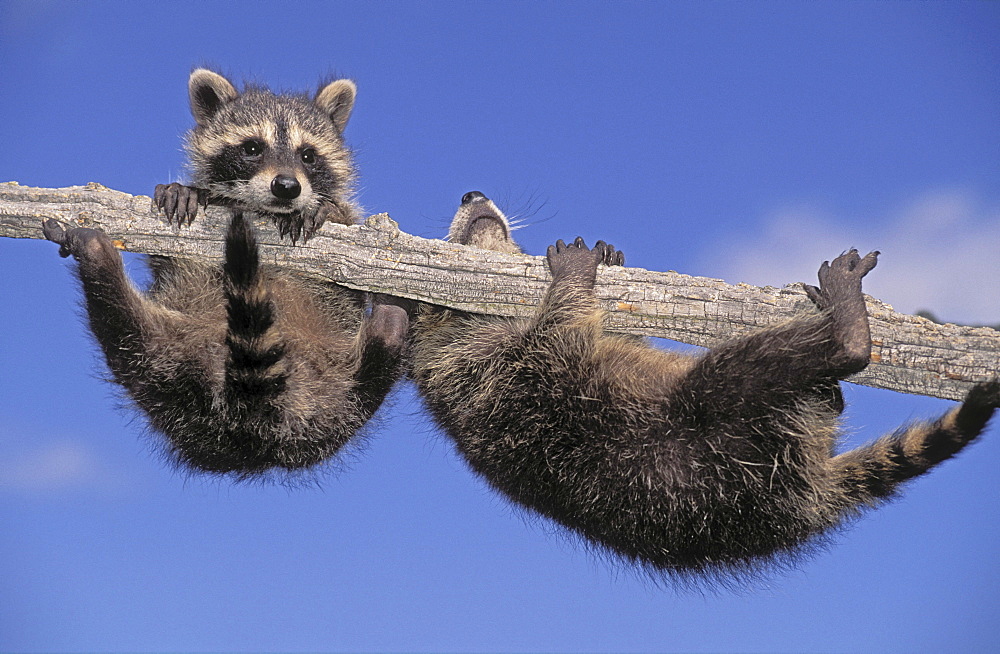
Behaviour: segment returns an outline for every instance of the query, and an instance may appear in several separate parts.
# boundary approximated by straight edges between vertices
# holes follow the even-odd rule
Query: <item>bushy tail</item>
[[[934,422],[911,425],[871,443],[835,457],[831,460],[834,474],[846,494],[848,508],[860,505],[872,505],[892,495],[900,483],[920,475],[953,456],[973,440],[983,431],[994,412],[1000,405],[1000,382],[994,381],[978,384],[970,391],[962,405],[950,411]]]
[[[275,309],[268,290],[259,273],[259,253],[253,228],[245,219],[241,211],[234,210],[225,241],[224,290],[227,302],[228,326],[226,341],[229,351],[226,369],[226,387],[229,392],[244,396],[273,396],[283,392],[288,374],[275,368],[285,354],[285,347],[273,329]]]

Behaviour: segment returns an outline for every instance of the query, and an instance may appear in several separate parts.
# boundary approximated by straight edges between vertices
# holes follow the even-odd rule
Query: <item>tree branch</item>
[[[543,257],[509,255],[407,235],[385,214],[378,214],[359,227],[328,224],[304,246],[279,241],[270,223],[258,225],[262,260],[295,269],[356,289],[387,293],[455,309],[502,316],[528,316],[540,300],[550,278]],[[726,284],[720,280],[633,268],[599,269],[597,294],[608,314],[607,325],[610,330],[645,336],[655,336],[701,346],[712,346],[740,332],[780,322],[800,312],[814,310],[798,283],[781,289]],[[13,182],[0,184],[0,236],[42,239],[41,221],[48,218],[103,229],[123,251],[221,261],[228,210],[211,208],[191,226],[180,229],[169,225],[152,210],[150,198],[125,194],[96,184],[58,189],[25,187]],[[1000,370],[1000,331],[935,323],[924,318],[896,313],[886,303],[867,297],[874,346],[871,366],[849,380],[870,386],[960,400],[974,382],[993,378]]]

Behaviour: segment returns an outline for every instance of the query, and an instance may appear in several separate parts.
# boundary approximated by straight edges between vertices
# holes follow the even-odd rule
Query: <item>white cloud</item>
[[[103,473],[103,467],[95,455],[80,443],[68,439],[47,444],[30,450],[6,454],[7,459],[0,469],[0,489],[34,493],[99,487],[104,488],[109,477]]]
[[[1000,324],[1000,207],[983,207],[970,194],[957,191],[930,192],[890,215],[872,215],[867,223],[846,221],[814,207],[803,206],[779,210],[764,218],[762,227],[753,234],[735,236],[731,242],[704,257],[702,269],[733,282],[780,286],[797,280],[815,284],[819,264],[854,246],[862,252],[881,250],[879,267],[865,278],[865,292],[891,304],[898,312],[913,313],[924,308],[942,319],[958,322]]]

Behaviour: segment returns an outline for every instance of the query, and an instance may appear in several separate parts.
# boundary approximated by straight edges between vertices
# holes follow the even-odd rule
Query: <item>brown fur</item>
[[[301,163],[278,152],[287,136],[293,146],[306,137],[319,153],[313,177],[303,179],[302,202],[297,211],[274,214],[280,230],[308,237],[330,211],[350,223],[359,211],[344,193],[355,174],[340,136],[354,98],[354,85],[341,79],[321,89],[314,102],[255,89],[239,95],[224,77],[199,69],[191,77],[192,110],[199,124],[188,139],[197,181],[205,187],[158,187],[157,196],[169,219],[190,220],[206,193],[229,193],[235,203],[225,241],[225,259],[222,266],[162,257],[149,258],[153,281],[148,293],[139,292],[126,277],[120,256],[103,231],[77,228],[66,231],[55,220],[44,223],[45,236],[60,245],[60,254],[76,258],[91,328],[114,378],[144,415],[174,461],[197,470],[246,478],[273,472],[293,472],[330,460],[372,417],[402,372],[402,354],[408,323],[407,312],[392,298],[377,295],[366,318],[363,293],[308,278],[274,266],[261,265],[255,235],[243,208],[265,215],[292,206],[256,193],[251,187],[212,177],[225,167],[233,145],[248,137],[260,140],[273,154],[271,163],[288,174],[301,173]],[[333,195],[317,196],[317,188],[330,182],[339,190]],[[285,153],[300,153],[297,145]]]
[[[499,319],[425,307],[414,326],[412,375],[431,413],[475,471],[514,502],[563,525],[601,549],[653,571],[678,575],[738,575],[788,561],[846,520],[890,497],[900,484],[952,456],[980,433],[1000,401],[1000,385],[994,382],[976,386],[964,404],[931,423],[919,424],[835,457],[842,400],[837,380],[868,365],[870,342],[860,280],[875,265],[877,252],[862,258],[853,251],[820,268],[821,285],[808,290],[822,311],[732,340],[698,357],[656,349],[638,340],[605,332],[593,290],[598,263],[621,263],[622,257],[603,242],[590,251],[580,239],[572,244],[557,243],[547,254],[554,280],[534,316],[526,320]],[[517,252],[502,213],[480,193],[467,193],[450,229],[455,241]]]

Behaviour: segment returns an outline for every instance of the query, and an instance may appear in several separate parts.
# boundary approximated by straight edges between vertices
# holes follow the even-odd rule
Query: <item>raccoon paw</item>
[[[599,248],[589,249],[581,237],[577,237],[571,244],[567,245],[562,240],[558,240],[555,245],[548,247],[546,256],[549,267],[555,281],[571,278],[592,290],[596,281],[596,273],[598,264],[602,262],[603,255]]]
[[[115,252],[114,246],[108,236],[102,230],[90,228],[74,228],[66,229],[57,221],[53,219],[44,220],[42,227],[45,238],[59,245],[59,255],[64,258],[72,255],[79,260],[83,258],[95,258],[110,252]]]
[[[294,246],[302,234],[305,221],[302,215],[298,214],[282,214],[273,216],[273,221],[279,232],[279,238],[283,239],[287,236],[289,236]],[[309,234],[303,240],[304,243],[311,234]]]
[[[182,185],[177,183],[172,183],[166,185],[160,184],[155,187],[153,202],[154,206],[165,213],[168,223],[174,224],[175,220],[178,227],[183,226],[185,222],[190,225],[196,216],[199,204],[206,209],[208,205],[208,190],[204,189]]]
[[[832,309],[838,303],[862,298],[861,279],[877,265],[878,250],[871,252],[862,258],[856,249],[852,249],[837,257],[833,262],[824,261],[818,272],[820,286],[804,285],[804,289],[810,299],[822,310]]]
[[[856,250],[852,249],[830,262],[824,262],[818,272],[820,287],[806,286],[805,292],[821,311],[826,311],[836,347],[829,354],[829,373],[840,379],[864,369],[870,364],[872,345],[867,310],[862,289],[862,278],[876,266],[879,253],[875,251],[861,258]]]
[[[404,348],[409,328],[410,316],[415,309],[414,303],[407,299],[381,294],[373,294],[369,325],[368,336],[381,343],[385,349],[399,354]]]
[[[598,240],[593,248],[598,254],[600,258],[600,262],[607,266],[625,266],[625,257],[623,252],[615,250],[614,246],[607,243],[602,240]]]

